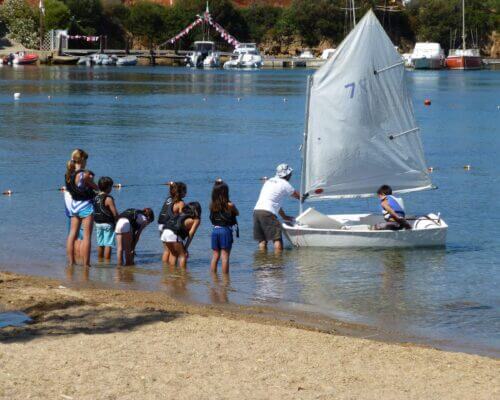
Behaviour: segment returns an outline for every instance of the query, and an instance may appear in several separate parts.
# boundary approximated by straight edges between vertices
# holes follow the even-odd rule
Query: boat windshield
[[[209,42],[197,42],[199,43],[195,43],[195,51],[202,52],[209,52],[214,50],[214,44]]]

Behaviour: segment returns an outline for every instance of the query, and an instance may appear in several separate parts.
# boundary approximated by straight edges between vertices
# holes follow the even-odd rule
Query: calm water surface
[[[404,197],[411,213],[441,212],[450,227],[447,249],[437,250],[345,251],[287,249],[281,257],[258,254],[251,236],[252,209],[261,186],[260,177],[272,175],[275,165],[285,161],[300,170],[299,148],[303,126],[306,75],[311,71],[297,70],[240,72],[228,71],[199,71],[162,67],[109,68],[49,67],[0,68],[0,190],[14,189],[13,197],[0,197],[0,266],[13,271],[56,277],[77,282],[95,282],[118,287],[164,291],[189,301],[271,305],[320,313],[345,320],[369,324],[391,332],[415,336],[464,350],[500,354],[500,299],[499,295],[500,217],[498,209],[500,166],[498,155],[500,151],[500,72],[408,72],[407,77],[429,164],[435,168],[433,179],[439,190]],[[66,223],[61,192],[65,164],[73,148],[82,147],[90,153],[89,166],[98,176],[109,175],[126,187],[113,193],[119,209],[150,206],[158,212],[166,193],[165,181],[182,180],[188,184],[188,200],[201,200],[205,212],[202,226],[192,248],[187,272],[161,267],[161,246],[155,226],[148,228],[140,242],[137,267],[118,270],[112,265],[95,265],[90,271],[65,269],[65,246]],[[232,198],[241,211],[241,236],[234,245],[230,280],[209,275],[210,231],[207,209],[212,182],[218,176],[230,183]],[[377,211],[375,199],[319,203],[318,209],[332,212]],[[291,215],[297,212],[299,206],[291,201],[284,207]],[[432,99],[432,107],[423,107],[424,98]],[[21,100],[13,101],[13,92],[21,92]],[[471,171],[463,171],[466,164],[472,165]],[[292,183],[298,186],[298,173]]]

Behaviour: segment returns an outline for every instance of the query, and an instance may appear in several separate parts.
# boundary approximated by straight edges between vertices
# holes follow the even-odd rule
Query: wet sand
[[[290,320],[290,315],[267,312],[265,308],[201,306],[182,304],[161,293],[95,289],[71,289],[54,280],[0,272],[0,305],[1,309],[23,311],[33,319],[32,323],[20,328],[9,327],[0,330],[0,399],[46,398],[61,399],[125,399],[154,398],[199,399],[227,398],[250,399],[286,398],[313,399],[433,399],[491,399],[500,397],[500,360],[468,354],[447,352],[410,344],[389,343],[363,338],[373,336],[374,332],[359,326],[336,323],[327,333],[312,329],[305,324]]]

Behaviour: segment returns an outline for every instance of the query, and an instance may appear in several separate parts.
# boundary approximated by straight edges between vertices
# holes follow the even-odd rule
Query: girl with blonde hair
[[[88,157],[87,153],[80,149],[76,149],[71,153],[71,158],[67,163],[65,178],[66,193],[65,198],[66,207],[71,218],[70,230],[67,240],[67,251],[68,265],[71,266],[75,264],[75,245],[81,226],[83,226],[83,236],[80,250],[83,266],[90,267],[90,261],[91,240],[93,225],[93,212],[94,214],[93,200],[98,189],[97,185],[93,181],[94,174],[90,171],[85,169]]]

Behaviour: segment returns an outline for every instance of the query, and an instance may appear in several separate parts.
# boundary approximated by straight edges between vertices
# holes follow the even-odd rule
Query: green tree
[[[144,0],[140,0],[130,7],[130,14],[126,23],[128,31],[136,38],[142,41],[151,49],[159,45],[162,41],[166,39],[167,15],[167,9],[161,5]]]
[[[5,0],[0,8],[0,19],[3,20],[11,38],[26,47],[31,48],[37,47],[38,41],[38,26],[35,14],[28,4],[25,0]]]
[[[45,30],[60,29],[66,29],[69,24],[71,16],[70,10],[64,2],[60,0],[45,0]]]
[[[70,30],[72,34],[79,34],[92,35],[105,34],[105,31],[102,29],[103,25],[103,19],[104,17],[102,4],[100,0],[63,0],[69,9],[71,14]]]
[[[241,11],[243,17],[246,21],[248,27],[250,40],[257,42],[260,42],[266,34],[273,29],[281,16],[283,11],[282,8],[270,6],[265,3],[254,2],[250,7]]]

